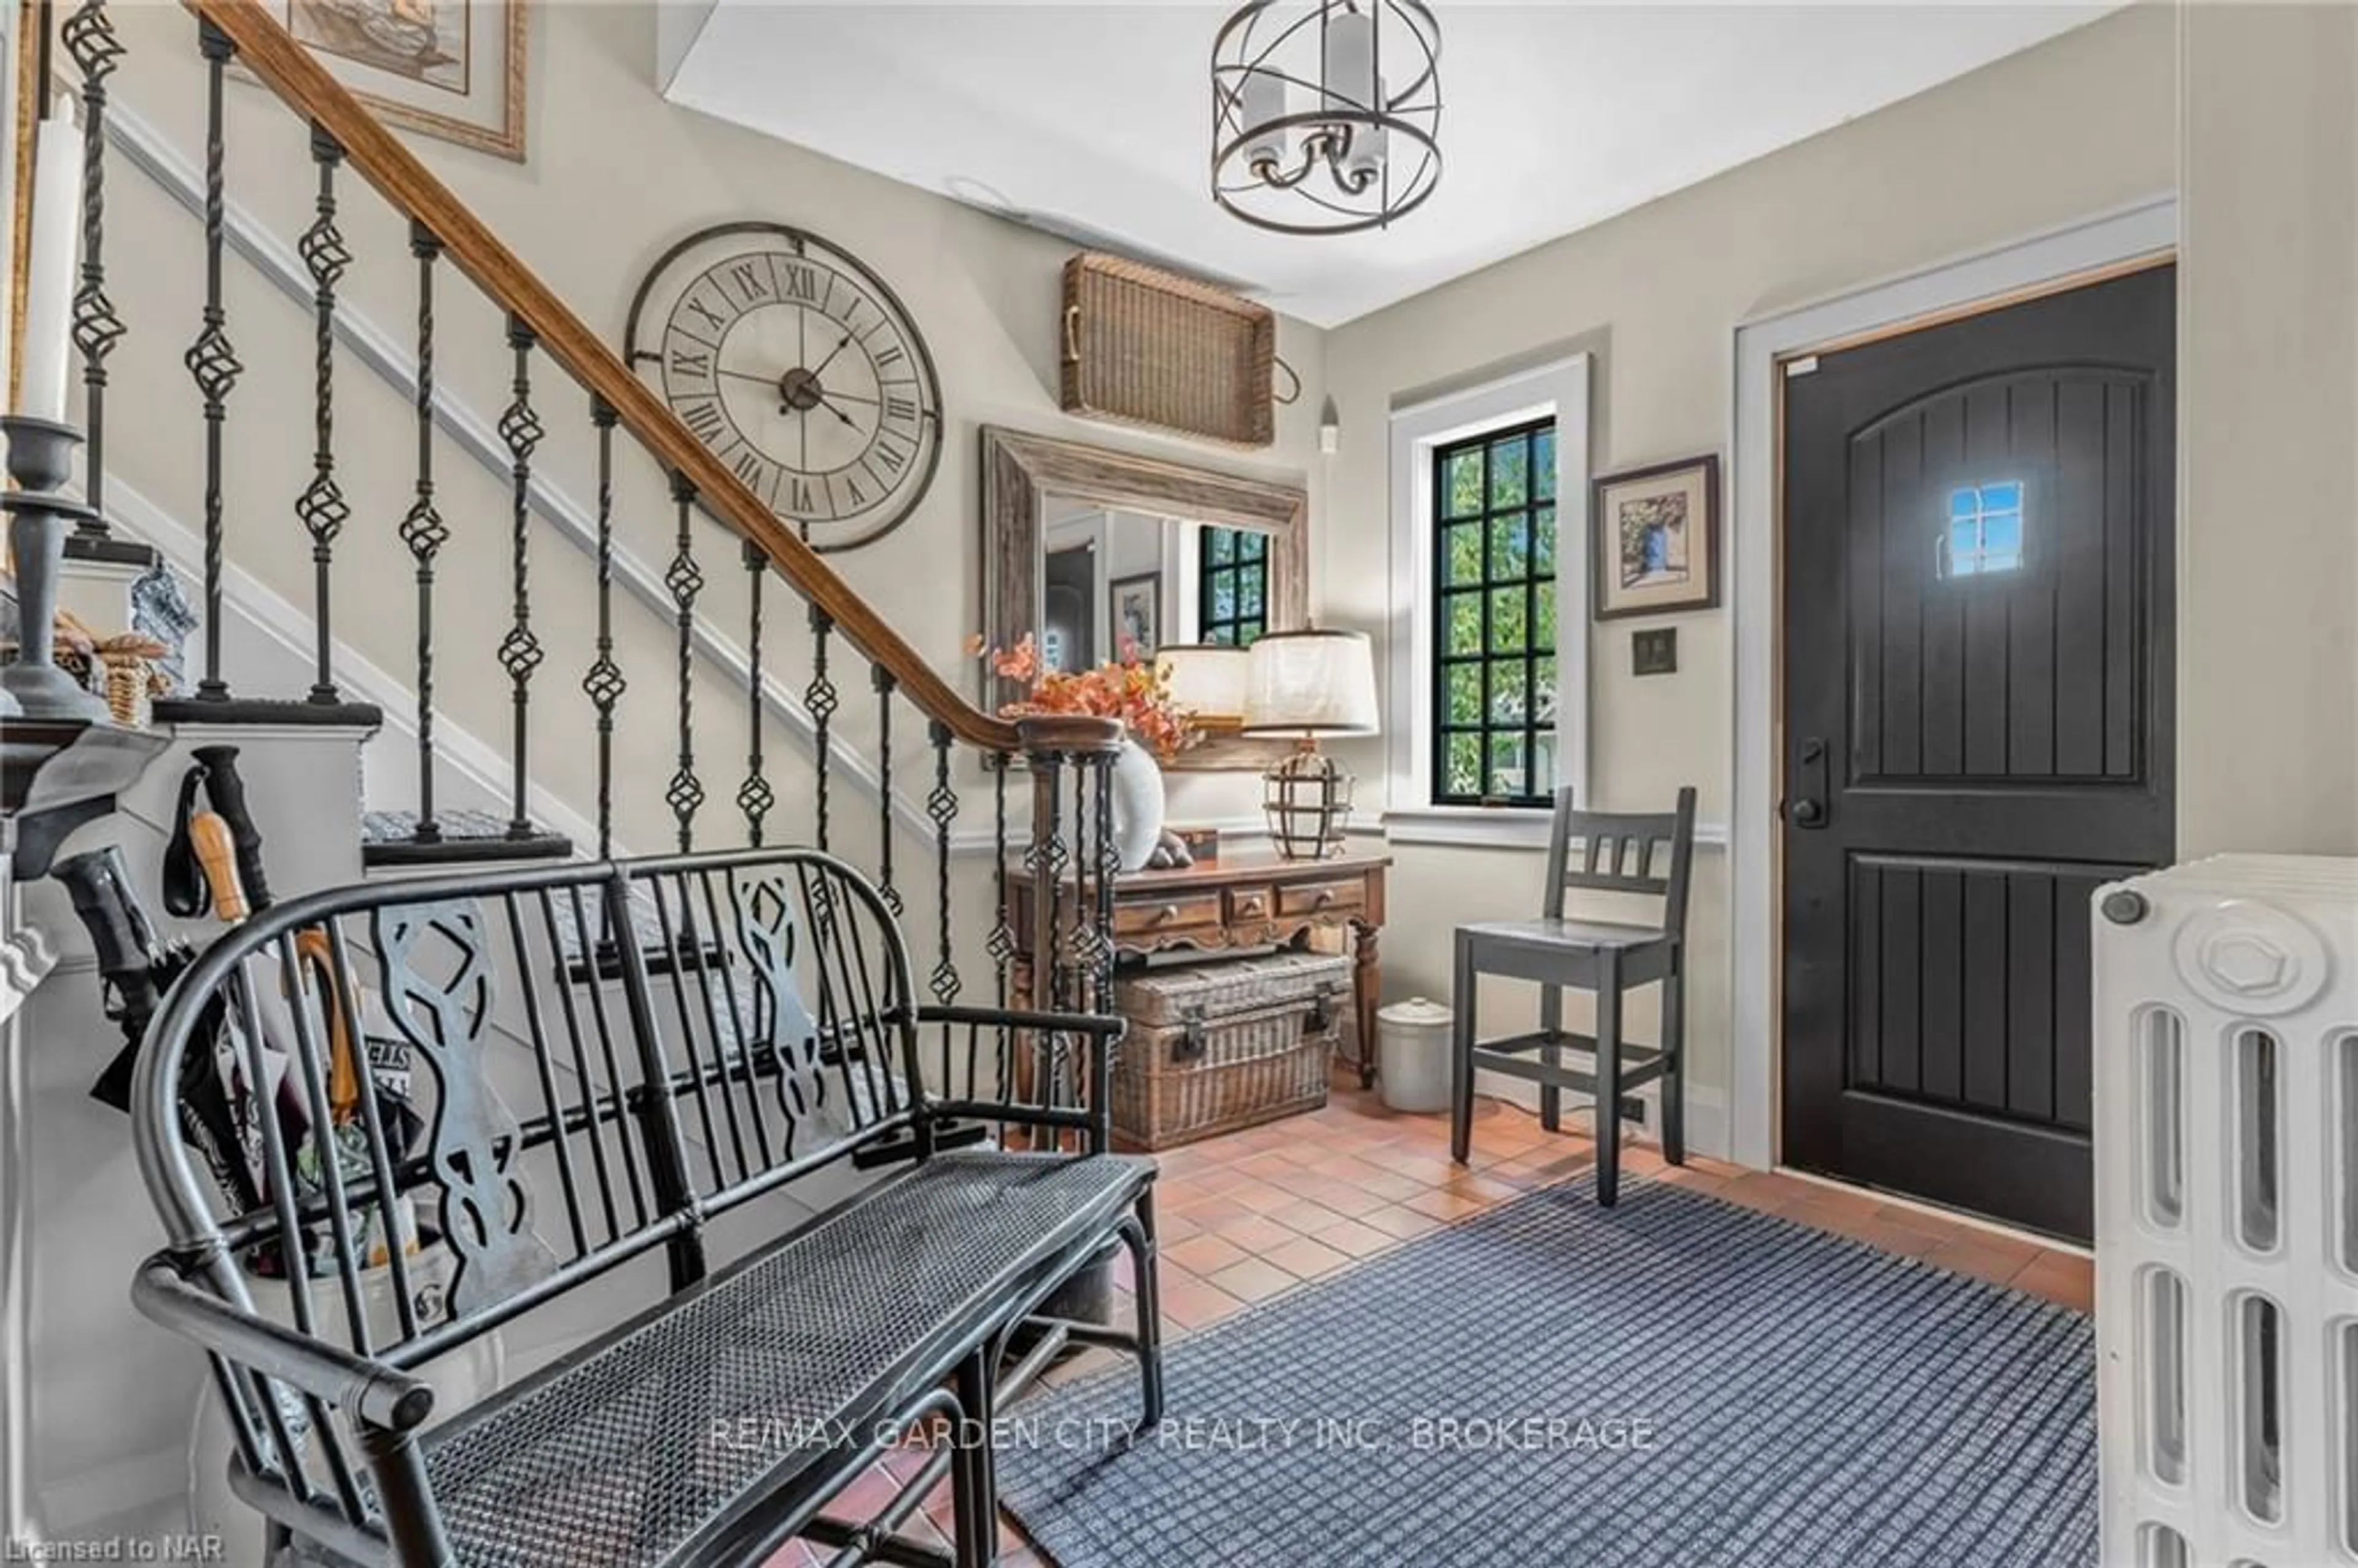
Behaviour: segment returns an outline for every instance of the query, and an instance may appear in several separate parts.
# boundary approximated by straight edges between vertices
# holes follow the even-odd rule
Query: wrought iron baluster
[[[512,625],[499,645],[498,656],[512,683],[513,727],[510,839],[528,839],[535,832],[527,813],[530,682],[546,655],[531,626],[529,588],[529,546],[531,459],[546,430],[531,402],[531,357],[537,336],[519,317],[510,315],[507,340],[514,355],[513,397],[497,427],[511,455]]]
[[[436,556],[449,535],[436,506],[433,464],[434,343],[434,290],[436,265],[441,255],[441,243],[422,222],[412,220],[411,250],[418,264],[417,350],[416,389],[416,470],[414,499],[399,527],[400,537],[416,562],[416,712],[418,819],[412,838],[422,845],[440,842],[442,835],[434,809],[433,610]]]
[[[678,735],[677,768],[665,796],[678,824],[678,847],[683,852],[693,849],[693,819],[707,795],[695,769],[692,695],[693,662],[693,607],[705,581],[694,557],[692,526],[696,489],[684,474],[674,473],[671,491],[677,514],[676,552],[664,579],[675,600],[677,639],[676,690]]]
[[[596,771],[598,854],[601,860],[612,858],[612,743],[615,707],[628,685],[612,656],[611,594],[613,558],[613,438],[619,414],[601,399],[592,397],[591,417],[597,431],[598,457],[596,571],[597,622],[596,657],[583,678],[582,688],[591,700],[597,715]]]
[[[1009,1005],[1011,964],[1015,953],[1015,938],[1010,923],[1008,844],[1008,777],[1011,771],[1009,756],[998,754],[989,761],[994,776],[994,836],[993,864],[994,921],[987,940],[987,949],[994,964],[997,1005],[1002,1009]]]
[[[83,150],[81,204],[82,248],[78,286],[72,306],[72,339],[83,361],[85,451],[84,497],[92,514],[75,524],[76,536],[100,542],[110,536],[103,512],[106,360],[127,330],[105,289],[104,222],[105,124],[108,99],[106,81],[125,51],[103,0],[83,0],[59,29],[59,38],[81,74]]]
[[[315,444],[312,478],[296,503],[297,515],[312,541],[316,633],[315,672],[309,697],[315,703],[332,705],[341,700],[332,674],[331,568],[333,546],[351,514],[336,476],[333,438],[334,325],[337,285],[353,260],[337,225],[336,171],[344,156],[341,146],[322,126],[312,125],[311,152],[319,173],[314,220],[300,240],[299,252],[314,284],[314,351]]]
[[[768,565],[767,557],[750,538],[742,542],[742,557],[749,579],[748,774],[737,795],[737,803],[746,820],[750,844],[760,847],[763,842],[763,823],[776,798],[765,777],[763,651],[763,592]]]
[[[224,72],[235,50],[229,37],[208,20],[200,20],[200,40],[207,74],[207,128],[204,206],[205,294],[201,330],[182,360],[200,395],[206,425],[203,510],[203,575],[205,674],[197,689],[200,699],[226,701],[230,695],[222,666],[224,519],[222,430],[228,397],[243,370],[227,334],[222,292],[225,236],[224,131]]]
[[[838,695],[828,673],[828,643],[833,626],[832,618],[815,602],[809,607],[809,622],[814,636],[814,674],[806,692],[806,705],[814,723],[816,845],[823,852],[829,848],[829,784],[831,745],[831,719],[838,704]]]
[[[950,878],[951,828],[959,810],[959,799],[951,784],[950,764],[953,733],[946,723],[937,719],[929,724],[929,738],[935,753],[934,785],[926,799],[926,811],[935,829],[937,933],[937,960],[929,977],[929,988],[936,1003],[946,1007],[954,1003],[963,986],[953,955]],[[946,1023],[943,1029],[944,1092],[974,1096],[971,1067],[964,1089],[952,1088],[949,1074],[952,1030]]]
[[[871,664],[871,683],[879,700],[879,740],[880,879],[879,892],[896,918],[904,912],[904,903],[894,883],[893,859],[894,827],[892,781],[892,719],[896,679],[882,664]]]

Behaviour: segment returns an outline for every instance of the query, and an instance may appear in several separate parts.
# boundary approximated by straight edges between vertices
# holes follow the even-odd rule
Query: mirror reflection
[[[1272,623],[1272,541],[1267,531],[1152,514],[1052,495],[1043,498],[1039,642],[1044,665],[1058,670],[1080,670],[1109,659],[1150,658],[1164,644],[1217,643],[1247,647]]]

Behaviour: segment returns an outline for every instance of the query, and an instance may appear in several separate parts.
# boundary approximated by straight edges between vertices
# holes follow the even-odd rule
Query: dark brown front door
[[[2084,1239],[2092,1226],[2089,893],[2098,883],[2172,855],[2172,615],[2174,267],[2163,265],[1883,339],[1786,367],[1784,395],[1783,1159],[1789,1163]]]

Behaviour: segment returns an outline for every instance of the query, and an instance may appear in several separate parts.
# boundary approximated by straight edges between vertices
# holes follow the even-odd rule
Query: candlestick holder
[[[55,660],[55,622],[63,544],[70,524],[95,516],[95,510],[61,493],[81,434],[69,425],[24,416],[0,416],[0,429],[6,437],[6,470],[19,488],[0,498],[0,510],[7,511],[18,605],[18,646],[11,661],[0,668],[0,690],[18,715],[34,719],[106,719],[109,712],[103,699],[74,680]]]

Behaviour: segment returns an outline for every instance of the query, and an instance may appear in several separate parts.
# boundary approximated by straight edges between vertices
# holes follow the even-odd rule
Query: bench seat
[[[458,1562],[469,1568],[601,1568],[699,1560],[814,1513],[843,1465],[891,1440],[891,1423],[977,1344],[1104,1240],[1152,1180],[1152,1162],[1109,1154],[1079,1156],[971,1150],[940,1153],[424,1435],[425,1463]]]

